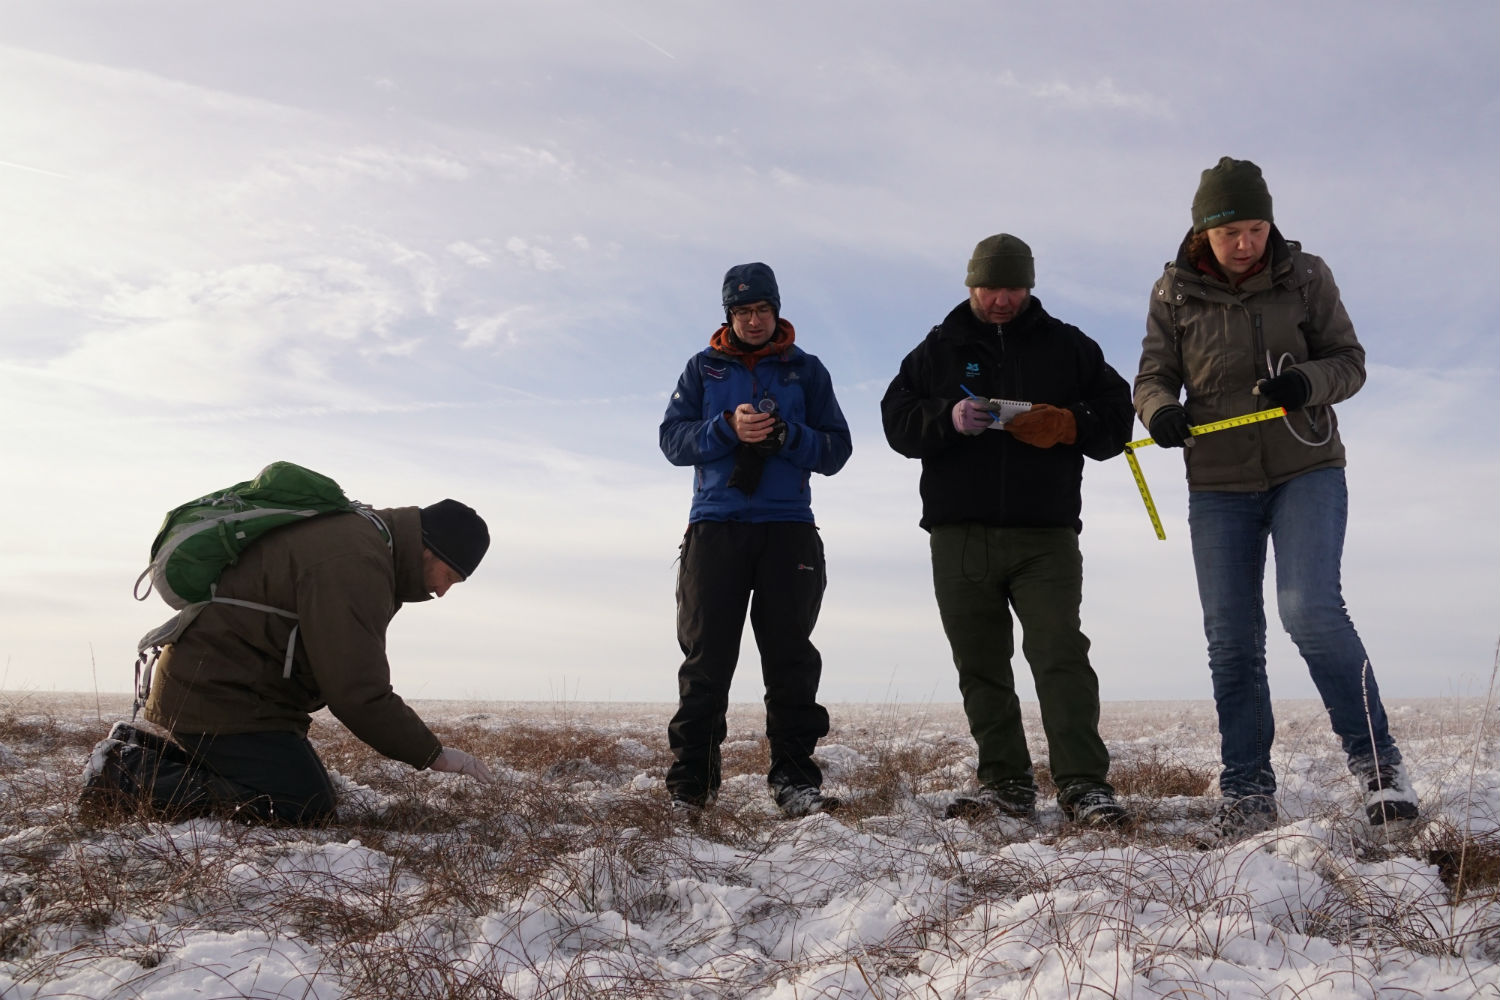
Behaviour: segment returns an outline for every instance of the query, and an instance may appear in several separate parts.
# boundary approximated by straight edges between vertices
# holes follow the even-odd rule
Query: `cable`
[[[1310,441],[1302,437],[1292,425],[1290,412],[1285,417],[1284,425],[1290,434],[1299,442],[1308,447],[1319,447],[1327,444],[1331,439],[1334,432],[1333,423],[1330,419],[1326,433],[1320,441]],[[1284,352],[1278,360],[1273,364],[1270,350],[1266,351],[1267,370],[1271,373],[1271,377],[1278,377],[1286,363],[1290,361],[1295,364],[1295,360],[1290,353]],[[1310,433],[1316,434],[1318,421],[1311,411],[1306,411]]]

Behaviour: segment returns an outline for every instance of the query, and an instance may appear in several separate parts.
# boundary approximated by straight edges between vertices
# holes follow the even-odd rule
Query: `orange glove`
[[[1036,403],[1025,413],[1019,414],[1007,422],[1003,429],[1013,434],[1018,440],[1039,448],[1049,448],[1059,443],[1070,445],[1075,443],[1077,435],[1076,420],[1071,410],[1056,407],[1046,404]]]

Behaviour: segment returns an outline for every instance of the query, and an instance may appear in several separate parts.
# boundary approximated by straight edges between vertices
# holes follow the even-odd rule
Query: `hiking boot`
[[[138,789],[134,774],[140,763],[136,760],[125,760],[127,750],[132,757],[139,757],[141,748],[116,737],[116,732],[122,724],[118,724],[108,737],[96,744],[83,772],[83,785],[77,801],[80,821],[90,824],[99,824],[122,818],[130,813],[138,804]]]
[[[1276,804],[1269,795],[1256,795],[1236,798],[1224,798],[1219,804],[1207,827],[1198,836],[1199,849],[1210,850],[1274,828],[1279,822]]]
[[[842,803],[838,798],[824,795],[818,787],[802,784],[789,784],[787,785],[772,785],[771,790],[777,806],[783,815],[788,818],[797,818],[816,813],[831,812],[837,809]]]
[[[956,797],[945,811],[945,818],[956,818],[972,821],[994,816],[1027,820],[1035,819],[1036,814],[1035,807],[1036,789],[1032,786],[1016,783],[984,785],[977,792]]]
[[[148,783],[164,759],[185,760],[185,754],[179,747],[159,735],[124,722],[115,722],[105,739],[96,744],[82,774],[83,786],[78,799],[79,817],[85,823],[97,824],[122,819],[144,806],[143,775]]]
[[[1131,817],[1126,809],[1119,804],[1112,790],[1101,787],[1094,787],[1058,803],[1066,819],[1083,826],[1098,828],[1117,828],[1126,824]]]
[[[673,816],[695,823],[702,815],[704,811],[715,804],[717,796],[714,792],[695,794],[679,790],[672,790],[670,794],[669,808]]]
[[[1393,824],[1407,823],[1418,818],[1419,812],[1417,796],[1408,778],[1404,764],[1381,764],[1375,773],[1367,780],[1364,807],[1368,823],[1373,827],[1387,827]]]

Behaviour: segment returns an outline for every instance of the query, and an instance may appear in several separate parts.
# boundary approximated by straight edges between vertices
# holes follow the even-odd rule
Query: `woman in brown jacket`
[[[1271,828],[1277,823],[1276,781],[1269,754],[1275,730],[1266,671],[1263,584],[1268,538],[1275,547],[1277,604],[1282,622],[1305,660],[1355,775],[1365,787],[1365,810],[1372,827],[1415,819],[1418,805],[1388,726],[1373,672],[1341,595],[1340,566],[1347,516],[1345,456],[1331,405],[1355,394],[1365,381],[1364,354],[1327,265],[1282,236],[1273,222],[1271,196],[1257,165],[1225,157],[1202,175],[1192,208],[1193,226],[1153,290],[1134,397],[1137,413],[1162,447],[1184,447],[1189,485],[1189,524],[1221,734],[1221,803],[1207,838],[1214,842]],[[1194,438],[1190,427],[1281,406],[1286,417]]]

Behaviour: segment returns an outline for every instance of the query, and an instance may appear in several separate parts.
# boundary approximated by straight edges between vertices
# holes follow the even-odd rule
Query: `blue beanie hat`
[[[730,267],[723,278],[722,301],[727,314],[733,307],[762,301],[768,302],[779,317],[780,311],[780,296],[775,276],[768,264],[753,262]]]

